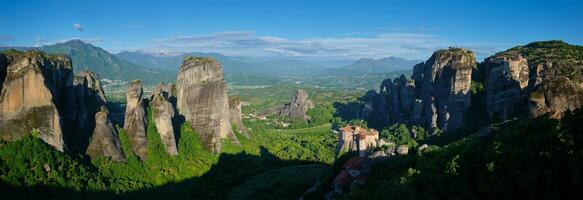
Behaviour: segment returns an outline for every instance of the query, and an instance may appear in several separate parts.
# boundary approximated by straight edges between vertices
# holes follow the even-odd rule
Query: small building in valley
[[[348,126],[341,128],[339,135],[339,141],[338,145],[340,150],[345,151],[357,151],[360,157],[365,157],[368,150],[372,148],[377,147],[379,142],[379,132],[373,129],[368,129],[357,126]]]
[[[333,182],[334,192],[341,193],[343,192],[343,190],[349,187],[352,188],[358,185],[364,184],[366,180],[366,173],[368,170],[370,162],[369,162],[368,158],[360,157],[353,157],[346,162],[343,166],[342,170],[335,178]]]

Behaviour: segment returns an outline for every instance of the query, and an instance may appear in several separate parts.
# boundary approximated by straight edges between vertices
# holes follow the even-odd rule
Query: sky
[[[572,44],[583,45],[583,1],[577,0],[508,0],[424,1],[408,0],[392,1],[342,0],[328,1],[306,0],[287,1],[271,0],[260,1],[254,0],[167,1],[51,0],[0,0],[0,46],[42,46],[74,39],[79,39],[103,48],[113,53],[137,50],[162,54],[171,54],[183,52],[216,52],[231,56],[262,57],[278,57],[304,59],[338,59],[377,58],[396,56],[411,59],[427,59],[433,51],[451,46],[469,48],[481,58],[514,46],[541,40],[563,40]]]

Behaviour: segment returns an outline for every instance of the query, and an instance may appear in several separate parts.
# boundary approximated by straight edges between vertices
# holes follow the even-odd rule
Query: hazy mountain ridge
[[[421,60],[409,60],[399,57],[392,56],[384,58],[376,59],[366,58],[362,58],[356,61],[349,65],[341,67],[328,69],[321,71],[320,74],[329,75],[348,75],[363,74],[380,73],[384,73],[405,70],[411,70],[415,64],[422,62]]]
[[[115,54],[118,58],[153,69],[169,71],[177,71],[183,60],[187,56],[212,57],[220,61],[224,68],[225,73],[237,73],[242,72],[263,74],[276,75],[303,75],[308,74],[322,70],[322,69],[331,68],[330,66],[315,64],[311,62],[294,59],[256,58],[233,56],[228,56],[218,53],[205,53],[199,52],[183,53],[176,55],[171,55],[151,53],[140,51],[125,51]]]
[[[99,77],[114,80],[120,80],[129,81],[137,79],[141,79],[148,84],[155,84],[160,81],[172,81],[174,74],[151,69],[120,59],[103,49],[84,42],[80,40],[70,40],[70,41],[39,47],[2,47],[1,49],[14,49],[18,50],[37,49],[50,54],[61,54],[68,55],[71,59],[75,72],[89,70],[97,73],[101,76]]]

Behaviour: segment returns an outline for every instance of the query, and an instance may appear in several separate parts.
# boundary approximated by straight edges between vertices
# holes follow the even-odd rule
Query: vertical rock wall
[[[201,138],[204,148],[213,152],[221,152],[221,138],[229,138],[235,143],[236,139],[231,128],[231,123],[229,119],[229,109],[226,84],[224,80],[222,67],[219,62],[211,58],[191,57],[186,57],[180,69],[176,82],[177,98],[177,106],[178,110],[197,132]]]

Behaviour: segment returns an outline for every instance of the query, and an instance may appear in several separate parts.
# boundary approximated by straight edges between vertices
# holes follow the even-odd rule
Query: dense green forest
[[[568,114],[561,120],[550,119],[546,117],[502,123],[441,147],[435,146],[403,156],[393,157],[389,160],[377,162],[373,166],[367,183],[358,189],[354,190],[345,197],[349,199],[509,199],[569,199],[576,196],[583,185],[583,129],[579,124],[583,119],[583,111],[579,110],[572,114]]]

